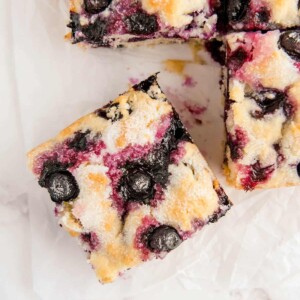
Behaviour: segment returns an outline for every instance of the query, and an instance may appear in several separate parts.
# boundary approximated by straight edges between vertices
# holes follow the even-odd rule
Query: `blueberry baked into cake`
[[[229,34],[226,38],[228,78],[228,95],[225,106],[225,120],[227,132],[227,140],[225,166],[228,181],[238,188],[249,190],[256,188],[266,188],[299,185],[300,181],[300,38],[300,30],[294,30],[282,31],[277,30],[265,32],[245,32]]]
[[[130,90],[100,109],[83,117],[62,131],[54,138],[32,150],[28,155],[29,166],[36,177],[40,186],[47,189],[51,199],[56,204],[55,213],[59,220],[60,225],[78,240],[88,254],[88,258],[100,281],[104,283],[113,281],[126,270],[155,257],[162,257],[208,223],[215,222],[230,209],[231,203],[186,130],[174,109],[160,89],[154,75],[146,80],[134,86]]]
[[[148,43],[155,43],[163,41],[186,40],[193,38],[207,38],[213,35],[216,29],[217,17],[209,0],[70,0],[70,22],[68,26],[71,28],[70,36],[73,43],[80,43],[96,47],[117,47],[127,45],[134,42],[148,41]]]

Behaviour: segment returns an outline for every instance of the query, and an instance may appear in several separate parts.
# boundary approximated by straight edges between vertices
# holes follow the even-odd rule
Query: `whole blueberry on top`
[[[297,166],[297,173],[300,178],[300,162]]]
[[[148,204],[153,197],[154,193],[154,183],[153,179],[151,175],[148,171],[141,167],[136,166],[130,167],[130,165],[124,173],[120,181],[119,189],[124,199],[128,201],[132,201],[144,203]]]
[[[128,26],[128,31],[133,34],[142,35],[148,35],[153,33],[157,31],[158,30],[158,26],[157,19],[155,15],[150,15],[143,12],[138,12],[126,18],[126,22]]]
[[[84,7],[86,12],[93,14],[95,14],[99,13],[104,10],[111,4],[112,0],[84,0]]]
[[[70,172],[66,171],[60,171],[58,172],[52,173],[47,177],[46,182],[46,189],[47,187],[49,193],[52,200],[53,201],[57,203],[60,203],[64,201],[69,201],[74,199],[78,197],[79,192],[79,188],[76,181],[74,177]]]
[[[247,13],[247,10],[249,6],[250,0],[228,0],[227,9],[227,13],[229,22],[234,23],[236,23],[242,21],[245,17]]]
[[[153,183],[150,175],[144,172],[137,170],[130,174],[128,174],[128,184],[129,188],[132,192],[133,193],[139,195],[143,195],[148,194],[148,191],[151,190]]]
[[[166,225],[162,225],[154,229],[152,233],[150,233],[147,239],[147,245],[150,250],[159,252],[164,251],[170,251],[174,249],[180,245],[182,241],[182,240],[175,228]]]
[[[300,30],[289,30],[291,31],[287,31],[281,34],[279,42],[279,46],[283,48],[287,54],[297,61],[300,61]]]

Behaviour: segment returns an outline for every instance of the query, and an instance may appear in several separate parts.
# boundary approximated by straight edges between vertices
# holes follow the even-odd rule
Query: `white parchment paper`
[[[3,148],[1,145],[1,166],[0,189],[1,203],[18,202],[20,195],[29,203],[31,250],[31,273],[34,289],[41,299],[81,299],[121,299],[156,289],[172,288],[173,283],[187,289],[234,290],[256,288],[298,290],[300,283],[300,188],[292,188],[246,193],[234,190],[227,186],[221,173],[222,156],[224,137],[221,94],[218,85],[220,68],[205,55],[201,54],[207,65],[188,64],[184,72],[196,82],[191,86],[185,86],[183,76],[165,71],[163,61],[167,59],[192,60],[192,53],[188,45],[174,45],[115,50],[105,49],[94,49],[84,50],[63,40],[68,17],[66,0],[12,0],[1,3],[0,12],[7,27],[3,36],[1,63],[6,71],[2,76],[1,123]],[[159,78],[162,87],[176,107],[210,165],[220,179],[235,205],[226,217],[204,229],[167,256],[163,261],[159,260],[149,262],[130,271],[115,283],[103,286],[99,284],[80,247],[57,224],[53,212],[54,207],[45,190],[41,190],[25,167],[25,152],[49,138],[81,116],[96,109],[128,88],[130,82],[143,79],[156,71],[161,71]],[[204,110],[197,114],[190,108],[196,105]]]

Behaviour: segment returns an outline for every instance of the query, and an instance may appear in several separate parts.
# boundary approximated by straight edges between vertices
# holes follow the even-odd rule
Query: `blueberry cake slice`
[[[238,188],[249,190],[256,188],[267,188],[300,185],[300,179],[300,48],[300,30],[282,31],[276,30],[263,33],[259,32],[237,33],[226,36],[227,50],[228,84],[225,112],[225,120],[227,132],[227,140],[225,166],[229,182]]]
[[[299,0],[229,0],[223,1],[224,5],[224,12],[227,16],[227,21],[230,28],[236,30],[259,30],[286,29],[298,26],[300,25],[300,7]]]
[[[183,125],[174,109],[160,89],[154,75],[146,80],[134,86],[130,90],[100,109],[83,117],[62,131],[53,139],[37,147],[28,154],[28,159],[30,168],[38,180],[40,186],[47,189],[51,199],[55,204],[55,213],[59,220],[60,225],[78,240],[88,254],[88,260],[102,283],[112,282],[127,269],[156,257],[162,257],[208,223],[215,222],[231,207],[231,203],[211,171]]]
[[[80,43],[87,44],[93,47],[117,47],[127,45],[133,42],[149,41],[148,43],[177,40],[186,40],[190,38],[209,37],[215,32],[217,16],[214,12],[209,0],[70,0],[70,22],[68,26],[71,28],[70,36],[73,43]]]

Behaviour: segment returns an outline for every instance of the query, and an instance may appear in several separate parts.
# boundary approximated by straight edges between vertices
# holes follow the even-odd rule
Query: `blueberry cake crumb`
[[[29,166],[42,187],[48,190],[51,200],[56,204],[55,213],[61,226],[77,239],[87,253],[91,264],[101,282],[105,283],[114,281],[119,275],[128,269],[154,258],[161,258],[207,224],[215,222],[224,215],[231,207],[230,201],[209,168],[180,119],[178,115],[161,90],[154,75],[143,81],[103,107],[75,122],[56,137],[32,150],[28,156]]]

